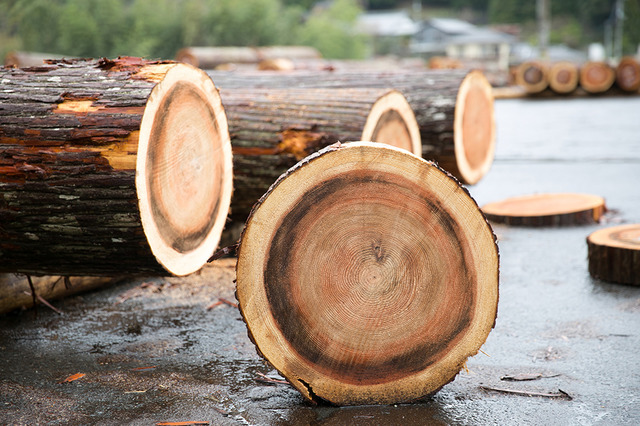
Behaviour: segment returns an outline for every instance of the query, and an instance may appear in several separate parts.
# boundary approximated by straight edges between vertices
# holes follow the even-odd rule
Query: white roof
[[[357,20],[356,27],[360,32],[371,35],[396,36],[401,36],[414,35],[419,29],[419,25],[411,19],[406,11],[395,11],[391,12],[372,12],[361,14]]]

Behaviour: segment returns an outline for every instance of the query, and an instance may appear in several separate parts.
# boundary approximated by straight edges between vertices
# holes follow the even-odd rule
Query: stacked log
[[[0,97],[0,271],[40,275],[77,275],[104,276],[127,274],[166,274],[184,275],[200,269],[216,249],[228,212],[232,186],[232,165],[227,123],[217,90],[206,73],[187,65],[170,62],[146,62],[134,57],[115,60],[60,62],[29,69],[0,69],[1,90]]]
[[[366,404],[389,404],[412,401],[435,392],[458,375],[468,357],[477,353],[495,323],[498,295],[498,252],[493,232],[468,192],[437,165],[389,146],[367,143],[336,144],[306,158],[281,177],[257,203],[248,220],[239,247],[237,269],[237,298],[250,335],[259,352],[308,400],[343,405]]]
[[[368,140],[396,146],[419,156],[421,152],[420,134],[414,114],[405,98],[397,91],[385,89],[251,89],[223,89],[219,90],[229,121],[229,129],[233,150],[235,195],[232,203],[231,218],[244,223],[253,205],[269,188],[278,177],[304,157],[324,147],[339,141]]]
[[[611,66],[604,62],[596,61],[591,61],[582,65],[580,72],[580,87],[590,94],[600,94],[609,90],[614,84],[616,75],[614,70]]]
[[[464,183],[475,184],[487,173],[492,164],[495,147],[495,121],[491,86],[480,71],[444,70],[416,71],[402,70],[385,72],[374,71],[366,72],[331,71],[301,72],[234,72],[210,71],[209,74],[221,89],[254,88],[274,89],[287,87],[336,89],[341,88],[392,88],[398,90],[406,97],[414,112],[420,129],[423,158],[433,160]]]
[[[578,67],[575,63],[567,61],[560,61],[560,62],[553,63],[549,69],[548,76],[549,86],[552,91],[558,94],[564,95],[572,93],[577,89],[579,81],[579,71]]]
[[[62,59],[64,55],[45,53],[17,51],[12,51],[7,53],[4,60],[5,67],[23,68],[30,67],[36,67],[44,65],[47,60],[55,60]]]
[[[299,59],[319,59],[321,56],[317,49],[307,46],[270,46],[268,47],[187,47],[179,50],[175,57],[177,61],[189,64],[202,69],[214,69],[222,65],[229,64],[258,64],[262,61],[280,59],[292,60]]]
[[[524,88],[528,94],[535,94],[543,92],[549,86],[548,73],[548,66],[542,62],[534,61],[527,61],[518,66],[515,71],[515,80],[516,84]]]
[[[632,57],[623,57],[618,64],[616,68],[616,85],[623,91],[631,93],[637,93],[640,88],[640,63]]]

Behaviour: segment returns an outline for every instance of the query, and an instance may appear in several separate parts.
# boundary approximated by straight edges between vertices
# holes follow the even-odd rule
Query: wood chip
[[[76,373],[57,383],[59,383],[59,384],[72,382],[81,378],[85,376],[87,374],[81,373]]]

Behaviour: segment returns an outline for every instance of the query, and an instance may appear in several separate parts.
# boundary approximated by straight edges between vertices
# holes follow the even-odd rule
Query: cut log
[[[515,79],[516,83],[525,89],[528,94],[535,94],[543,92],[549,85],[548,74],[548,66],[544,63],[533,61],[528,61],[521,64],[516,68],[515,75]]]
[[[595,195],[568,193],[544,193],[510,198],[483,206],[482,210],[489,220],[498,223],[515,226],[529,226],[533,227],[554,226],[566,226],[597,223],[606,210],[604,199]]]
[[[121,279],[117,277],[88,277],[84,276],[78,277],[46,276],[41,277],[32,277],[32,283],[36,294],[49,302],[57,299],[92,290],[105,287],[109,285],[114,284]],[[17,309],[26,308],[30,308],[33,304],[31,289],[26,276],[14,274],[0,274],[0,314],[4,314]]]
[[[616,68],[616,83],[619,88],[627,92],[637,92],[640,88],[640,63],[632,57],[623,57],[618,64]]]
[[[177,61],[189,64],[204,69],[214,69],[220,65],[229,64],[258,64],[262,61],[266,60],[281,59],[319,59],[321,56],[317,49],[307,46],[271,46],[267,47],[187,47],[179,50],[175,57]]]
[[[385,143],[405,149],[420,157],[421,151],[419,129],[414,115],[405,98],[398,91],[383,89],[224,89],[219,90],[229,122],[229,128],[234,156],[234,193],[230,218],[245,223],[253,205],[268,189],[279,176],[309,154],[338,141],[364,140]]]
[[[121,58],[115,61],[63,62],[32,69],[1,69],[2,90],[0,96],[0,271],[40,275],[188,274],[201,268],[216,249],[229,208],[232,186],[232,159],[226,119],[217,90],[208,76],[200,70],[184,64],[143,61],[137,58]]]
[[[452,380],[469,357],[477,353],[495,323],[498,296],[498,252],[493,232],[468,192],[438,166],[396,148],[369,142],[332,145],[304,159],[277,181],[254,208],[243,233],[238,253],[237,276],[237,298],[251,338],[261,355],[308,399],[342,405],[365,404],[389,404],[410,401],[433,393]]]
[[[393,88],[399,91],[406,97],[414,112],[420,129],[423,158],[436,161],[442,167],[464,183],[475,184],[487,173],[493,162],[495,147],[495,125],[493,95],[490,84],[481,72],[460,70],[437,70],[419,71],[400,70],[383,72],[376,71],[362,72],[335,71],[297,72],[231,72],[213,71],[208,73],[221,89],[245,88],[264,88],[269,89],[293,87],[302,88]]]
[[[602,229],[594,232],[587,237],[589,266],[590,276],[605,281],[627,284],[640,285],[640,224],[630,224]]]
[[[606,63],[597,61],[592,61],[584,64],[580,70],[580,86],[587,92],[593,94],[597,94],[605,92],[609,90],[615,82],[616,74],[614,69]]]
[[[575,63],[567,61],[561,61],[553,64],[549,69],[548,76],[549,86],[553,92],[560,94],[568,94],[573,92],[577,89],[579,80],[579,71],[578,67]]]
[[[63,55],[46,53],[16,51],[12,51],[6,54],[4,62],[5,67],[13,67],[17,68],[36,67],[43,66],[47,60],[58,60],[63,58]]]

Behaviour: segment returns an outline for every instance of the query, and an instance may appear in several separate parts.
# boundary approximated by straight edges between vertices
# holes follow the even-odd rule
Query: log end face
[[[640,63],[632,57],[623,57],[616,68],[616,84],[623,90],[629,92],[637,92],[640,88]]]
[[[209,77],[201,71],[187,65],[179,64],[172,67],[154,88],[145,109],[141,126],[138,150],[136,179],[142,223],[153,254],[168,271],[176,275],[185,275],[196,271],[202,267],[217,247],[229,208],[232,180],[231,151],[227,123],[218,93]]]
[[[310,400],[324,400],[341,405],[398,403],[413,400],[435,392],[457,375],[466,358],[477,353],[495,322],[498,293],[498,255],[493,232],[466,191],[441,168],[398,149],[371,143],[354,143],[328,148],[300,163],[279,180],[252,213],[242,236],[237,269],[237,295],[245,321],[260,353]]]
[[[640,224],[631,224],[606,228],[595,231],[587,237],[589,270],[591,277],[605,281],[633,285],[640,285]]]
[[[604,62],[587,62],[580,68],[580,86],[586,91],[593,94],[596,94],[605,92],[611,88],[615,80],[616,75],[614,69]]]
[[[491,85],[483,74],[478,71],[473,71],[466,76],[461,85],[457,96],[454,121],[454,145],[456,166],[452,173],[465,184],[475,184],[488,172],[493,162],[495,149],[495,127],[494,100]]]

